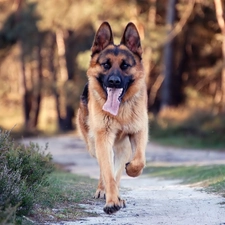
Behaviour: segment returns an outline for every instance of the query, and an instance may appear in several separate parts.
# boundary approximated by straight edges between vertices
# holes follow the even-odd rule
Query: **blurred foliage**
[[[155,118],[153,117],[150,118],[150,132],[151,140],[162,144],[168,146],[172,146],[199,149],[214,149],[223,150],[225,145],[225,139],[224,135],[225,129],[225,120],[223,115],[217,115],[211,111],[198,107],[193,108],[186,105],[185,107],[181,106],[175,109],[168,109],[161,112],[159,116]]]
[[[0,115],[0,126],[10,129],[17,123],[19,127],[32,132],[37,129],[44,130],[70,130],[74,128],[74,117],[78,107],[79,97],[87,80],[86,73],[90,57],[90,50],[95,32],[103,21],[108,21],[112,27],[115,43],[119,43],[123,30],[127,23],[131,21],[135,23],[141,36],[144,53],[143,57],[147,78],[149,100],[148,105],[149,111],[157,116],[162,108],[162,90],[164,67],[163,54],[165,45],[168,41],[167,26],[168,0],[134,0],[130,1],[124,0],[110,0],[102,1],[86,0],[82,1],[74,0],[9,0],[0,2],[0,104],[2,108]],[[171,82],[172,107],[187,103],[195,108],[200,105],[202,110],[210,111],[214,117],[221,113],[221,101],[223,94],[221,84],[222,56],[222,35],[216,19],[214,1],[196,1],[178,0],[176,6],[176,14],[174,27],[180,27],[180,31],[173,30],[174,35],[173,42],[173,71]],[[10,121],[7,114],[13,115]],[[22,105],[26,101],[27,105]]]

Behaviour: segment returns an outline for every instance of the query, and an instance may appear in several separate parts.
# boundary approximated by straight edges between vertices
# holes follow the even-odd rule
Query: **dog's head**
[[[144,77],[142,63],[141,64],[142,51],[139,34],[134,24],[130,22],[125,29],[123,36],[119,45],[115,45],[113,41],[113,37],[112,32],[110,25],[105,21],[100,27],[96,33],[92,48],[92,56],[90,65],[89,69],[87,73],[90,82],[94,81],[96,90],[101,97],[106,100],[103,106],[103,110],[108,112],[113,115],[117,115],[121,101],[126,101],[138,91],[138,87],[136,87],[135,82],[137,82]]]

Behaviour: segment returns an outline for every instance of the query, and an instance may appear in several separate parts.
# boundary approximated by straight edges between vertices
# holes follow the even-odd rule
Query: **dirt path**
[[[225,200],[219,196],[206,193],[200,189],[192,188],[186,185],[182,185],[177,181],[162,180],[143,176],[134,179],[124,175],[121,184],[121,196],[126,200],[127,206],[126,208],[113,215],[106,215],[102,210],[104,202],[100,200],[96,200],[94,205],[82,205],[89,211],[99,213],[98,217],[83,218],[82,220],[73,222],[63,222],[57,223],[61,225],[65,224],[69,225],[84,224],[97,225],[101,224],[110,225],[114,224],[127,225],[139,224],[154,225],[161,224],[170,225],[220,225],[225,224],[225,208],[222,204]],[[36,142],[43,146],[48,142],[49,150],[53,156],[55,162],[64,164],[71,172],[97,178],[99,170],[96,160],[90,157],[86,151],[83,142],[72,136],[60,136],[60,137],[28,139],[31,141]],[[163,147],[149,143],[146,154],[147,161],[152,164],[168,164],[172,165],[177,164],[212,164],[225,163],[225,153],[210,151],[205,151],[183,150]],[[28,142],[27,139],[22,142]]]

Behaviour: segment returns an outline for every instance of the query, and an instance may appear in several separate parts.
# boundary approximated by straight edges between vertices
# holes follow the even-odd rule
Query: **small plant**
[[[53,171],[53,166],[52,159],[51,155],[44,152],[47,148],[43,149],[36,145],[31,143],[29,146],[23,146],[25,145],[15,143],[11,140],[9,132],[4,132],[0,130],[0,224],[4,224],[12,220],[17,216],[27,215],[32,208],[35,201],[35,197],[38,193],[38,190],[43,186],[47,184],[47,175]],[[11,213],[7,213],[9,210]]]

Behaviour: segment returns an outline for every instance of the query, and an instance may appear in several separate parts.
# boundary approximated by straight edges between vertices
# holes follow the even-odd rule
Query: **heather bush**
[[[5,224],[7,223],[17,216],[27,215],[31,210],[35,202],[36,197],[43,186],[47,185],[47,178],[49,174],[53,171],[53,166],[52,159],[51,155],[45,153],[47,148],[43,149],[36,144],[30,143],[29,147],[21,144],[15,143],[10,137],[10,132],[4,132],[0,130],[0,224]],[[9,210],[11,213],[7,213]]]

